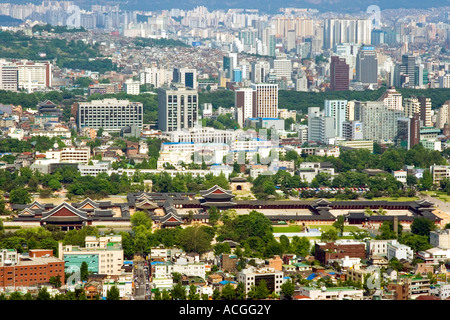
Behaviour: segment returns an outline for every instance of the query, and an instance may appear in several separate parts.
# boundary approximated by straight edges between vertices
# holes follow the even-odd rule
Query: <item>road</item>
[[[149,284],[149,275],[145,265],[146,261],[137,261],[136,263],[135,261],[134,276],[135,289],[134,298],[136,300],[147,300],[149,296],[148,288]]]

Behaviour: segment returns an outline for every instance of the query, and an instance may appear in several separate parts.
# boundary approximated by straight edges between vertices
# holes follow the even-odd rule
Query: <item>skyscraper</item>
[[[334,119],[335,137],[343,137],[343,133],[342,128],[343,122],[347,120],[346,118],[347,112],[347,100],[325,100],[324,105],[324,113],[325,117],[331,117]]]
[[[364,85],[378,85],[378,61],[377,54],[374,47],[370,46],[362,46],[358,52],[356,60],[356,81],[360,82]]]
[[[173,85],[170,87],[161,87],[158,91],[158,128],[162,131],[174,131],[187,128],[192,128],[197,124],[198,114],[198,94],[196,90],[179,85]]]
[[[278,84],[252,84],[251,87],[254,91],[253,92],[253,117],[258,118],[278,118]]]
[[[330,88],[332,91],[336,91],[349,90],[349,66],[344,59],[337,56],[331,56],[330,73]]]

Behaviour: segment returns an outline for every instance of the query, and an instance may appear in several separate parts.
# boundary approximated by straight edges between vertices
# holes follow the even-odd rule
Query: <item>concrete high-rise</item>
[[[343,137],[343,130],[342,128],[343,122],[347,120],[347,108],[348,100],[324,100],[324,117],[331,117],[334,119],[335,137]]]
[[[356,81],[360,82],[364,85],[378,85],[378,62],[377,53],[373,46],[362,46],[358,52],[356,60]]]
[[[161,87],[158,91],[158,128],[162,131],[173,131],[195,127],[198,120],[198,94],[196,90],[179,85],[173,85],[170,87]]]
[[[197,89],[198,86],[197,81],[197,71],[196,69],[188,68],[174,68],[172,81],[176,83],[180,83],[184,85],[186,88]]]
[[[332,91],[336,91],[349,90],[349,66],[344,59],[337,56],[331,56],[330,73],[330,88]]]
[[[278,84],[265,84],[251,84],[251,88],[253,89],[253,111],[252,113],[254,118],[278,118]]]
[[[235,91],[235,109],[236,117],[237,121],[242,128],[245,122],[245,119],[252,118],[253,114],[253,88],[240,88]]]

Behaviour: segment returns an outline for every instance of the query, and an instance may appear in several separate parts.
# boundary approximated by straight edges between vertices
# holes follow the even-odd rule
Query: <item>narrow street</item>
[[[135,261],[134,276],[135,292],[134,296],[135,300],[144,300],[148,299],[147,287],[148,285],[148,272],[145,265],[145,261],[137,261],[136,263]]]

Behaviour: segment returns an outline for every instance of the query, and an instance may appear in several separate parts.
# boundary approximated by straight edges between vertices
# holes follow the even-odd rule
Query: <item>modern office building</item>
[[[18,91],[19,86],[18,71],[18,67],[14,65],[5,63],[3,64],[4,63],[0,64],[0,90],[13,91]]]
[[[135,125],[142,129],[143,123],[143,104],[139,102],[131,102],[128,100],[119,100],[112,98],[113,99],[94,100],[87,102],[74,103],[73,111],[76,116],[76,121],[78,130],[81,131],[86,128],[97,129],[102,128],[106,131],[115,132],[120,132],[121,129],[125,127]]]
[[[144,69],[140,74],[140,83],[143,84],[147,84],[152,85],[156,88],[158,88],[166,84],[169,84],[173,79],[173,71],[171,72],[170,70],[163,68],[158,68],[154,66],[153,67],[149,67]]]
[[[18,86],[23,89],[30,93],[39,90],[44,90],[52,86],[52,64],[49,62],[34,62],[26,60],[22,60],[18,61],[15,61],[14,64],[18,69]]]
[[[258,61],[251,64],[251,79],[252,83],[264,83],[266,82],[266,78],[269,73],[270,69],[270,63],[267,61]]]
[[[240,88],[235,91],[235,110],[237,122],[239,123],[240,127],[243,127],[246,119],[253,117],[253,88]]]
[[[242,270],[238,273],[237,278],[238,282],[244,283],[245,287],[245,292],[248,293],[254,285],[256,288],[263,279],[266,283],[266,285],[270,292],[274,292],[278,294],[281,292],[281,286],[283,283],[283,277],[284,273],[273,268],[259,268],[251,267]]]
[[[79,270],[83,262],[86,262],[88,266],[88,272],[92,272],[93,274],[114,275],[120,275],[122,272],[123,260],[122,236],[115,236],[102,237],[88,236],[85,239],[85,247],[66,245],[65,246],[60,242],[58,251],[59,259],[64,260],[66,273],[73,273]]]
[[[194,127],[197,123],[198,119],[198,94],[196,90],[173,84],[173,85],[169,87],[167,86],[159,88],[158,93],[158,128],[162,131],[173,131],[190,128]]]
[[[378,85],[378,62],[377,53],[373,46],[362,46],[359,50],[356,59],[356,81],[360,82],[364,85]]]
[[[188,68],[174,68],[173,73],[172,81],[175,83],[179,83],[183,84],[186,88],[195,89],[199,88],[198,87],[197,78],[197,71],[196,69]]]
[[[252,84],[250,86],[253,90],[253,118],[278,118],[278,84],[272,84],[264,83],[262,84]]]
[[[331,56],[330,73],[330,88],[332,91],[336,91],[349,90],[349,66],[346,62],[346,60],[337,56]]]
[[[408,150],[412,147],[420,142],[420,118],[418,112],[412,117],[399,117],[397,120],[397,145],[407,150]]]

